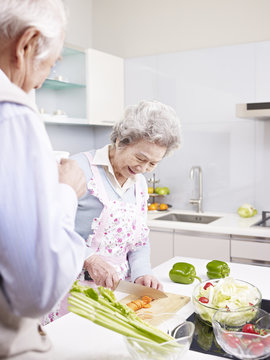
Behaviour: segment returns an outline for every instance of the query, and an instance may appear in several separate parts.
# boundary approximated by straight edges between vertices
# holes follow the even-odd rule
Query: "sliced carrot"
[[[147,296],[144,296],[140,299],[139,299],[132,301],[131,302],[126,304],[126,305],[132,309],[132,310],[137,311],[143,308],[147,308],[151,307],[151,305],[150,303],[153,299],[151,297]]]
[[[148,304],[149,303],[153,300],[151,297],[147,296],[143,296],[142,299],[144,302]]]

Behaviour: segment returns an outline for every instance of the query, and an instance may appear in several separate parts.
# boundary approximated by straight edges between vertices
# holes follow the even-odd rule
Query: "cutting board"
[[[169,293],[166,292],[167,298],[162,298],[151,301],[151,307],[138,310],[136,313],[142,319],[153,325],[158,325],[168,318],[168,315],[165,315],[167,313],[174,313],[181,309],[185,305],[190,301],[190,297],[185,296],[177,294]],[[126,304],[130,302],[138,299],[138,296],[134,295],[129,295],[119,301],[123,304]],[[155,319],[154,315],[159,315],[164,313],[164,317],[159,316],[158,319]]]

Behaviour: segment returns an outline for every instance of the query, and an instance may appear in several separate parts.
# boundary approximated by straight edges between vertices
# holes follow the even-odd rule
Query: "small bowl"
[[[195,310],[195,311],[201,319],[203,321],[209,325],[213,324],[212,323],[212,319],[215,313],[220,307],[215,307],[199,301],[199,295],[200,289],[204,287],[206,283],[211,282],[214,286],[218,284],[219,280],[220,281],[225,279],[211,279],[197,284],[193,291],[192,298],[193,303]],[[242,280],[234,279],[234,281],[243,285],[247,285],[252,288],[256,289],[257,293],[257,297],[255,302],[254,300],[252,304],[250,307],[257,306],[255,307],[260,307],[262,297],[261,293],[258,288],[251,284],[247,282]]]
[[[270,356],[270,334],[262,336],[261,335],[242,332],[242,329],[245,324],[253,324],[257,329],[261,330],[270,329],[270,314],[260,308],[254,307],[250,309],[245,308],[229,311],[225,309],[221,309],[216,312],[213,318],[212,323],[216,339],[218,343],[225,352],[238,358],[239,359],[248,359],[252,360],[259,359],[263,359]]]
[[[173,340],[164,342],[159,344],[148,341],[141,340],[131,337],[123,337],[132,359],[141,360],[177,360],[183,357],[183,356],[190,347],[192,340],[195,327],[193,323],[188,321],[183,321],[182,317],[176,314],[166,313],[168,314],[153,315],[152,320],[156,323],[160,323],[159,318],[162,322],[157,328],[168,334],[174,338]]]

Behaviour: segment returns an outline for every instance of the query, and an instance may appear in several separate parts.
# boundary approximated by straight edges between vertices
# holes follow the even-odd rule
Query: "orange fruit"
[[[148,210],[151,210],[149,211],[153,210],[157,210],[158,208],[159,203],[158,205],[158,203],[154,203],[149,205],[148,206]]]
[[[155,202],[156,203],[151,204],[155,206],[155,210],[157,210],[159,206],[159,203]]]
[[[159,209],[162,210],[167,210],[168,209],[168,205],[163,203],[161,205],[160,203]]]

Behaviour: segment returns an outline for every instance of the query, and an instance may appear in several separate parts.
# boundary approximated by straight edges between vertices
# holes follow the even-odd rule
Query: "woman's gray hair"
[[[118,139],[119,141],[119,146],[125,146],[137,142],[141,140],[145,140],[167,148],[166,155],[180,146],[180,121],[175,111],[171,107],[156,101],[142,101],[137,105],[133,105],[129,106],[125,109],[123,118],[114,125],[111,135],[111,140],[114,145]]]
[[[23,33],[28,27],[35,27],[40,33],[40,35],[37,52],[37,59],[45,59],[52,53],[60,50],[62,46],[62,38],[66,25],[66,12],[62,0],[1,0],[0,21],[0,37],[7,41],[15,39]]]

